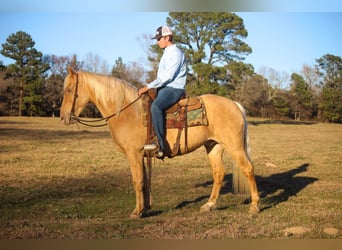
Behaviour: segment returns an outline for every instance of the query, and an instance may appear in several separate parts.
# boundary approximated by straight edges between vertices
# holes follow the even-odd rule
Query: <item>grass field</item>
[[[116,151],[106,128],[68,127],[61,125],[58,118],[40,118],[0,117],[0,239],[142,239],[228,239],[267,238],[341,239],[342,221],[341,205],[342,197],[342,177],[341,173],[342,157],[342,125],[285,122],[255,119],[249,119],[250,138],[257,182],[261,198],[261,212],[255,216],[248,216],[249,201],[248,197],[231,194],[232,175],[230,159],[225,155],[226,167],[226,176],[216,210],[206,213],[199,213],[199,209],[208,199],[212,184],[211,172],[204,148],[185,156],[155,162],[153,170],[152,190],[154,204],[148,216],[140,220],[130,220],[129,216],[135,205],[135,197],[128,165],[124,156]],[[298,233],[285,229],[293,228],[302,230]]]

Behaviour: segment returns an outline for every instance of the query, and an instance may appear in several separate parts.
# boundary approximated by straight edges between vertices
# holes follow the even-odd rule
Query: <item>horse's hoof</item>
[[[130,217],[130,219],[140,219],[140,216],[139,216],[135,214],[131,214]]]
[[[130,216],[130,219],[141,219],[142,216],[140,216],[142,215],[134,211]]]
[[[249,210],[249,214],[252,215],[258,214],[260,210],[258,207],[259,206],[251,206]]]
[[[209,212],[210,211],[210,207],[207,205],[203,205],[205,206],[201,206],[200,210],[200,214],[201,213]]]
[[[214,205],[204,204],[206,205],[201,206],[200,211],[200,213],[203,213],[208,212],[215,209],[217,207]]]

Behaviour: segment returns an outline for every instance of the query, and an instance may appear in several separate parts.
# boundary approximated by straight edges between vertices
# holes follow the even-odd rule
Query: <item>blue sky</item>
[[[98,55],[111,66],[120,55],[125,62],[138,61],[145,63],[146,55],[138,39],[144,34],[153,35],[157,27],[165,23],[168,12],[129,11],[124,8],[104,10],[88,9],[80,11],[72,8],[68,10],[59,7],[64,5],[56,5],[54,1],[43,1],[44,5],[30,5],[24,8],[20,8],[21,5],[8,6],[4,3],[0,3],[0,44],[5,43],[8,36],[20,30],[27,32],[36,43],[35,48],[46,54],[54,54],[60,56],[75,54],[82,60],[90,52]],[[253,51],[244,61],[252,64],[257,72],[262,67],[271,67],[278,71],[284,71],[290,73],[300,71],[303,64],[314,65],[316,59],[328,53],[342,57],[342,29],[338,26],[342,25],[342,12],[278,11],[269,11],[265,12],[237,12],[243,19],[249,35],[246,41],[251,47]],[[6,64],[12,62],[0,55],[0,61]],[[18,2],[26,3],[30,1],[13,0],[10,2]],[[40,0],[31,0],[31,4],[36,3]],[[125,0],[126,4],[135,0]]]
[[[248,34],[246,41],[251,47],[253,51],[246,59],[246,62],[251,63],[257,72],[261,66],[271,67],[279,71],[284,71],[290,73],[294,71],[298,72],[304,63],[312,67],[315,63],[315,60],[328,53],[342,57],[342,31],[341,27],[342,21],[342,12],[325,12],[321,13],[303,12],[247,12],[243,13],[237,13],[243,18]]]
[[[59,13],[41,12],[16,12],[14,13],[0,13],[0,23],[7,23],[1,28],[0,37],[0,44],[5,43],[8,36],[20,30],[27,32],[35,42],[35,48],[46,54],[54,54],[60,56],[76,54],[80,59],[84,59],[89,52],[99,55],[102,59],[106,60],[109,65],[113,65],[116,59],[120,56],[123,58],[124,62],[140,60],[147,57],[139,40],[144,34],[152,35],[158,26],[165,24],[167,13],[149,12],[127,12],[91,13],[63,12]],[[0,59],[6,64],[6,58],[0,55]]]

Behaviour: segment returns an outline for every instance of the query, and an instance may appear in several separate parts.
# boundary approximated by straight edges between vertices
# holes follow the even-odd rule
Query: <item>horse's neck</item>
[[[115,114],[119,114],[122,110],[124,108],[132,102],[134,101],[135,91],[127,86],[126,87],[124,82],[119,82],[115,83],[115,88],[118,88],[113,90],[113,86],[107,85],[99,80],[97,84],[102,85],[102,93],[105,89],[106,94],[105,92],[100,95],[96,93],[96,85],[87,83],[88,84],[87,88],[89,92],[90,96],[90,101],[95,105],[104,118],[105,117]],[[120,91],[117,90],[120,89]],[[137,94],[136,95],[138,98]]]

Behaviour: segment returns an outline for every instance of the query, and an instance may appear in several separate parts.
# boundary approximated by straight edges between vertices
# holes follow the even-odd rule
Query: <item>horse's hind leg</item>
[[[217,144],[216,144],[212,147],[211,147],[207,144],[206,147],[208,154],[209,161],[211,165],[213,174],[213,185],[210,197],[207,203],[203,205],[200,209],[200,212],[206,212],[216,208],[216,203],[222,186],[224,175],[224,165],[222,160],[222,156],[224,151],[224,149],[221,145]]]
[[[259,212],[258,204],[259,200],[259,196],[256,184],[254,172],[254,168],[246,153],[242,148],[241,150],[235,151],[231,154],[231,155],[233,159],[236,163],[242,170],[247,179],[249,185],[251,197],[251,205],[249,211],[249,213],[253,214]]]

